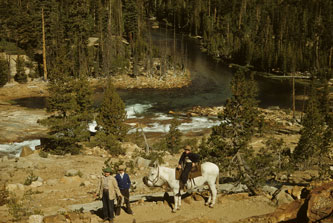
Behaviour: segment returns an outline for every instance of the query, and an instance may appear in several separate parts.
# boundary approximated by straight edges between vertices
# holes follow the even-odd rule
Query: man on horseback
[[[185,189],[185,186],[188,179],[189,174],[192,168],[193,167],[200,161],[200,157],[198,154],[194,153],[191,152],[191,146],[187,145],[184,149],[184,151],[181,156],[178,163],[178,167],[177,168],[179,169],[183,167],[183,169],[180,176],[180,189]]]

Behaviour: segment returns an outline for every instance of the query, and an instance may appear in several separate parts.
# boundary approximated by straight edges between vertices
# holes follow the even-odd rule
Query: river
[[[147,133],[163,133],[169,132],[170,121],[174,116],[170,115],[168,111],[175,111],[180,112],[185,111],[195,106],[219,106],[223,105],[227,98],[231,97],[230,83],[232,78],[232,73],[228,66],[215,60],[200,50],[199,40],[177,35],[176,39],[177,49],[186,48],[187,66],[191,73],[192,83],[190,87],[180,89],[164,90],[149,89],[131,90],[118,90],[119,94],[126,104],[127,117],[132,128],[129,133],[136,132],[135,126],[139,123],[144,123],[143,130]],[[290,109],[292,105],[292,86],[290,80],[280,81],[259,77],[256,78],[259,90],[258,94],[259,106],[265,108],[272,106],[278,106],[284,109]],[[198,134],[220,123],[216,118],[203,117],[177,117],[181,122],[179,129],[185,133],[193,132]],[[153,42],[158,45],[166,45],[173,48],[173,35],[170,33],[166,35],[163,29],[153,31],[152,36]],[[41,98],[24,98],[16,101],[19,105],[34,108],[40,108],[45,107],[45,99]],[[100,92],[95,94],[95,101],[100,101],[102,96]],[[11,150],[9,145],[0,145],[0,153],[3,147],[7,151]],[[37,141],[27,141],[28,145],[31,144],[34,149]],[[300,86],[296,86],[296,94],[303,91]],[[296,108],[302,108],[301,102],[296,101]],[[89,127],[93,129],[93,124]]]

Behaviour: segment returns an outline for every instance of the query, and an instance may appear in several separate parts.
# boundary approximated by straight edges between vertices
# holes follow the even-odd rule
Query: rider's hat
[[[118,168],[118,170],[125,170],[126,168],[126,166],[122,164],[122,166],[121,164]]]
[[[189,145],[185,145],[187,146],[183,149],[186,150],[191,151],[191,146]]]

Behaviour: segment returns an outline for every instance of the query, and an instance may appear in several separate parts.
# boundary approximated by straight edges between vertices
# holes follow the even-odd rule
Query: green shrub
[[[25,73],[25,64],[24,59],[19,56],[17,57],[16,66],[17,72],[15,76],[14,77],[15,81],[22,84],[23,83],[27,83],[28,79],[27,80],[27,75]]]
[[[39,203],[34,201],[33,202],[32,195],[34,194],[31,190],[27,190],[24,194],[22,198],[20,198],[13,194],[10,194],[10,197],[7,204],[9,214],[12,216],[14,221],[18,221],[22,219],[26,218],[31,215],[43,214],[42,211],[35,205]]]
[[[3,87],[8,81],[9,70],[8,66],[8,62],[4,59],[0,58],[0,87]]]
[[[100,146],[106,150],[112,155],[116,156],[120,155],[124,155],[125,153],[121,147],[121,146],[120,142],[116,139],[114,135],[107,135],[103,132],[98,132],[91,143],[92,145],[96,145]]]
[[[49,153],[46,152],[42,150],[39,152],[39,156],[43,158],[47,158],[49,154]]]
[[[27,178],[25,180],[24,185],[31,185],[31,184],[33,181],[37,181],[38,177],[39,176],[35,176],[33,172],[31,171]]]
[[[181,138],[182,134],[178,128],[178,127],[180,124],[180,123],[177,119],[173,119],[171,123],[170,129],[165,138],[166,143],[166,147],[168,151],[172,154],[174,154],[178,153],[181,147]]]
[[[6,185],[4,183],[3,185],[0,189],[0,206],[7,204],[8,202],[9,193],[6,189]]]

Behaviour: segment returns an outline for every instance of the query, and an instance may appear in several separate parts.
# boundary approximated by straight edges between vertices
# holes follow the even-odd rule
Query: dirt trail
[[[143,223],[165,223],[200,222],[212,223],[216,222],[221,223],[229,223],[252,216],[265,214],[273,212],[275,208],[269,200],[263,197],[246,197],[248,196],[243,194],[227,195],[221,195],[220,193],[217,203],[214,208],[210,208],[204,205],[204,200],[196,201],[191,199],[187,202],[183,199],[181,210],[175,213],[171,213],[171,209],[167,203],[159,202],[156,203],[152,202],[147,202],[141,205],[135,206],[133,207],[134,215],[132,216],[122,212],[121,215],[116,217],[115,222],[118,223],[125,223],[132,222]]]

